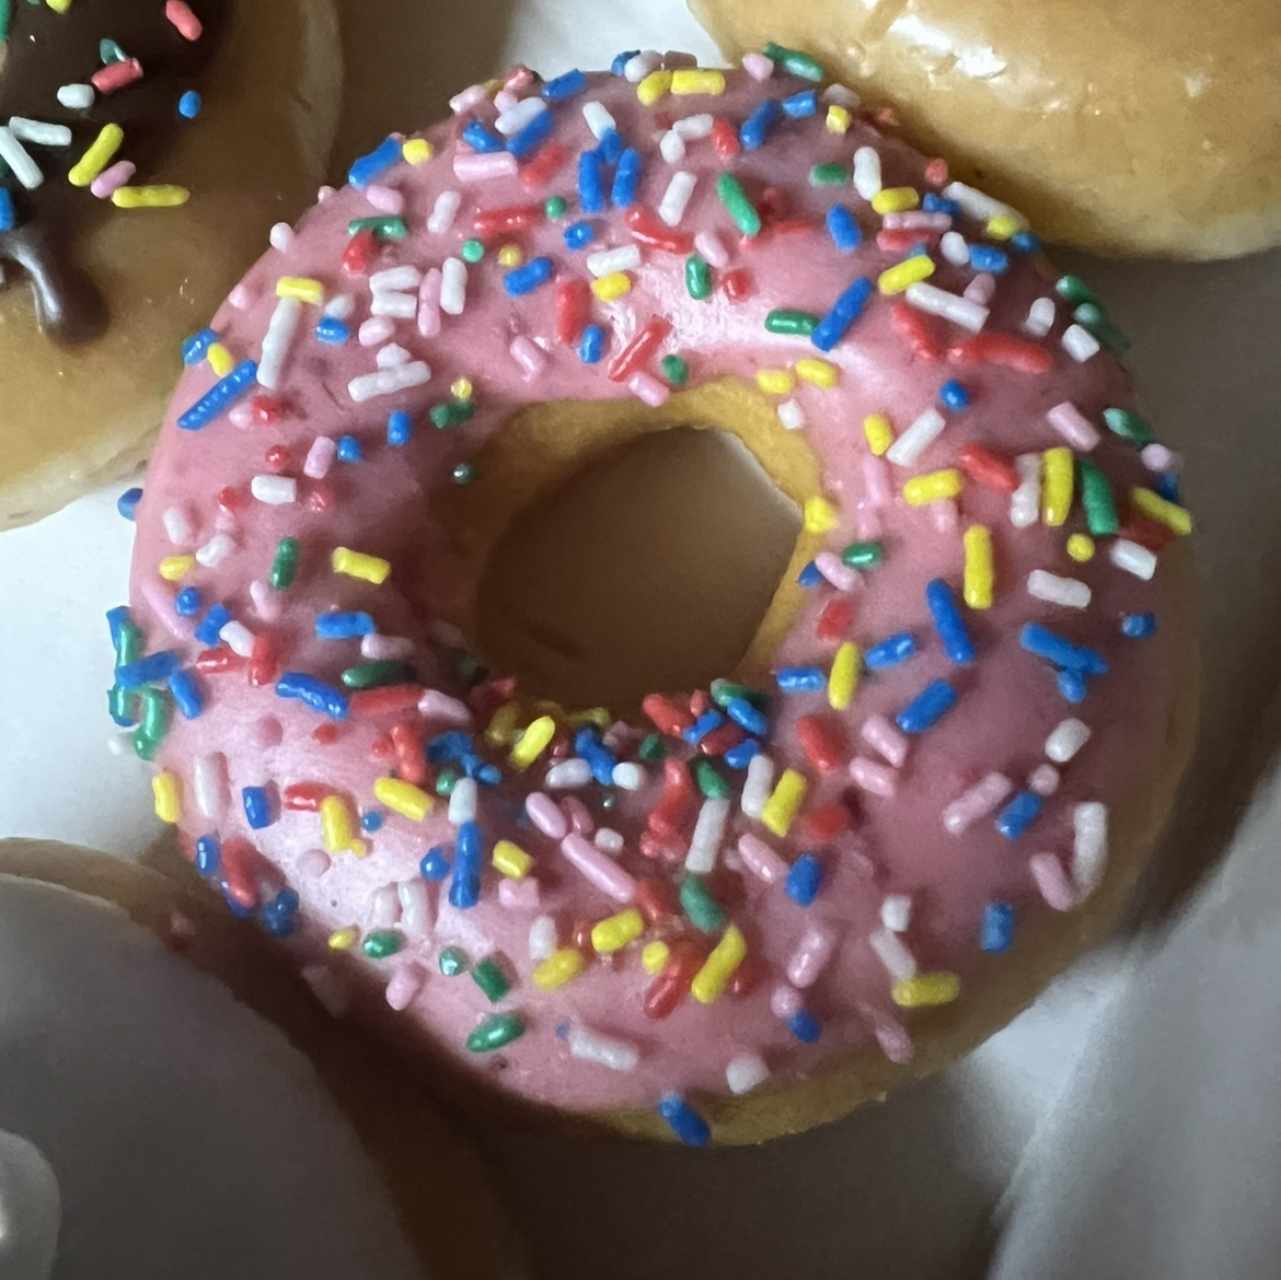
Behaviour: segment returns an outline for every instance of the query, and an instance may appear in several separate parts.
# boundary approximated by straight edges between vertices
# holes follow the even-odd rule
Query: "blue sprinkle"
[[[298,926],[296,916],[291,914],[284,914],[264,909],[262,920],[263,925],[268,934],[274,937],[286,937],[297,931]]]
[[[619,158],[612,185],[610,198],[613,206],[619,208],[629,207],[635,202],[638,188],[642,173],[642,161],[640,153],[629,147],[623,150]]]
[[[943,213],[956,217],[962,212],[958,203],[952,200],[932,192],[928,192],[922,197],[921,206],[923,211]]]
[[[957,699],[956,691],[947,681],[939,679],[932,682],[911,702],[896,715],[895,724],[906,734],[915,735],[925,732],[936,724],[943,716],[955,706]]]
[[[746,769],[752,758],[759,753],[761,748],[758,739],[749,737],[727,749],[722,758],[728,767],[735,770]]]
[[[312,709],[335,720],[342,720],[347,717],[349,708],[348,696],[344,691],[305,672],[285,672],[278,679],[275,688],[277,696],[288,699],[296,699],[302,701]]]
[[[966,386],[956,379],[948,379],[939,388],[938,395],[941,402],[949,409],[960,410],[967,408],[971,402],[970,392]]]
[[[106,612],[105,617],[108,624],[110,638],[113,648],[118,648],[121,634],[125,627],[132,624],[131,612],[128,606],[123,605],[113,607]]]
[[[815,347],[824,352],[830,351],[845,335],[859,317],[875,291],[874,283],[869,277],[860,276],[838,297],[832,307],[816,326],[811,336],[811,341]]]
[[[473,821],[466,821],[458,828],[455,860],[448,897],[450,904],[459,909],[470,909],[479,902],[483,853],[483,839],[478,825]]]
[[[1012,904],[1002,901],[992,901],[985,906],[980,929],[980,947],[982,951],[990,953],[1001,953],[1009,950],[1013,942],[1015,919],[1015,912]]]
[[[219,870],[221,850],[220,842],[216,834],[207,834],[198,837],[195,843],[195,865],[197,872],[203,876],[211,876]]]
[[[460,756],[457,763],[467,776],[486,785],[496,785],[501,779],[501,772],[495,765],[488,763],[478,754],[474,752],[467,752]]]
[[[802,907],[809,907],[817,897],[823,878],[823,867],[816,855],[810,852],[805,852],[798,857],[789,870],[785,884],[786,893],[793,902]]]
[[[599,362],[603,356],[605,343],[605,332],[602,327],[596,324],[588,324],[581,335],[579,346],[579,356],[583,363],[592,364]]]
[[[1168,471],[1160,474],[1156,479],[1155,488],[1159,495],[1169,501],[1181,505],[1181,488],[1178,474],[1172,471]]]
[[[1019,252],[1029,254],[1039,251],[1041,247],[1041,241],[1035,234],[1029,231],[1024,230],[1015,233],[1010,239],[1009,244]]]
[[[429,881],[441,881],[449,874],[451,865],[444,846],[432,846],[420,860],[419,869],[422,876]]]
[[[358,438],[350,434],[345,434],[339,437],[337,448],[337,460],[347,463],[358,463],[364,460],[363,448]]]
[[[323,316],[317,323],[313,332],[317,340],[330,345],[342,345],[348,342],[351,336],[351,329],[346,323],[336,317],[330,316]]]
[[[190,366],[200,363],[206,356],[209,347],[219,341],[219,335],[211,328],[206,327],[184,340],[181,349],[181,354],[184,365]]]
[[[541,95],[548,101],[559,102],[584,92],[588,86],[587,76],[580,70],[576,68],[544,83]]]
[[[508,295],[512,297],[524,296],[551,280],[555,273],[555,264],[550,257],[540,256],[531,259],[523,265],[508,272],[504,277],[504,287]]]
[[[199,430],[230,408],[232,404],[251,388],[256,378],[258,366],[254,360],[244,360],[178,417],[176,426],[185,430]]]
[[[185,669],[179,669],[170,675],[168,683],[175,702],[183,716],[188,719],[196,719],[204,710],[204,699],[202,691],[194,675]]]
[[[231,614],[227,607],[219,601],[210,606],[203,619],[197,626],[194,633],[196,640],[206,647],[211,647],[217,645],[222,627],[231,619]]]
[[[563,236],[566,246],[572,250],[580,249],[589,244],[595,239],[596,229],[590,221],[580,220],[571,224],[564,229]]]
[[[402,447],[409,442],[413,434],[412,420],[408,412],[403,410],[397,410],[390,413],[387,421],[386,438],[388,445],[395,447]]]
[[[775,672],[775,679],[779,689],[787,693],[810,692],[821,692],[826,686],[826,677],[822,669],[815,667],[782,667]]]
[[[348,170],[348,182],[359,189],[365,188],[385,171],[395,165],[401,159],[401,143],[394,137],[389,136],[374,150],[358,158]]]
[[[1029,790],[1018,791],[1003,807],[996,816],[995,825],[998,833],[1008,840],[1019,839],[1042,811],[1044,802],[1040,796]]]
[[[806,564],[796,578],[797,585],[808,589],[820,586],[825,580],[814,560]]]
[[[602,163],[607,166],[611,166],[617,163],[625,147],[624,141],[618,130],[610,126],[598,141],[597,151]]]
[[[203,100],[201,94],[194,90],[187,90],[179,98],[177,108],[179,115],[185,119],[192,120],[199,116],[203,106]]]
[[[761,101],[740,126],[739,135],[742,146],[745,151],[752,151],[758,149],[763,145],[774,126],[783,115],[783,110],[777,99],[767,98]]]
[[[818,94],[816,90],[811,89],[798,92],[782,100],[781,105],[783,111],[790,119],[802,119],[814,116],[818,109]]]
[[[372,834],[381,829],[385,822],[385,817],[380,811],[370,810],[360,815],[360,825],[362,830],[367,833]]]
[[[316,637],[327,639],[349,639],[373,634],[376,629],[372,616],[365,611],[335,612],[319,613],[313,621]]]
[[[519,159],[524,159],[540,148],[552,133],[555,125],[555,117],[549,109],[539,113],[528,123],[507,141],[507,150]]]
[[[266,789],[260,786],[244,786],[242,790],[242,804],[247,823],[253,830],[262,829],[270,825],[273,821],[270,802]]]
[[[710,1130],[706,1121],[680,1094],[672,1092],[664,1095],[658,1104],[658,1113],[668,1124],[681,1143],[694,1147],[704,1147],[710,1142]]]
[[[490,154],[505,151],[507,147],[506,139],[480,120],[471,119],[462,131],[462,140],[475,152],[481,154]]]
[[[1154,634],[1157,629],[1157,619],[1155,614],[1151,612],[1123,614],[1121,621],[1121,633],[1128,638],[1143,638]]]
[[[198,588],[191,586],[180,589],[174,599],[175,610],[180,616],[191,617],[199,613],[203,603],[203,597]]]
[[[1109,668],[1106,659],[1094,650],[1074,643],[1038,623],[1026,623],[1020,632],[1019,639],[1021,647],[1057,667],[1087,675],[1107,674]]]
[[[124,518],[131,521],[135,518],[136,509],[143,496],[143,490],[139,487],[133,487],[123,492],[119,497],[116,504],[118,513]]]
[[[816,1017],[807,1010],[801,1008],[787,1020],[788,1028],[795,1038],[804,1043],[815,1043],[821,1038],[822,1026]]]
[[[615,56],[610,65],[611,74],[618,76],[623,76],[628,62],[639,54],[640,50],[629,50],[620,53]]]
[[[7,188],[0,187],[0,233],[11,231],[17,225],[16,212],[11,193]]]
[[[1056,683],[1061,696],[1068,702],[1075,705],[1083,702],[1088,692],[1087,678],[1079,672],[1062,669],[1056,673]]]
[[[914,635],[905,631],[892,634],[866,650],[863,656],[864,666],[869,670],[885,669],[896,666],[915,655],[918,650],[918,645]]]
[[[696,745],[708,734],[725,723],[725,718],[723,714],[714,708],[710,708],[699,716],[692,725],[682,731],[680,736],[691,745]]]
[[[593,150],[580,153],[578,164],[578,187],[579,203],[583,213],[599,213],[605,208],[603,161],[598,151]]]
[[[961,665],[972,663],[975,658],[975,647],[952,588],[943,579],[933,579],[926,587],[926,602],[933,618],[937,633],[948,657],[952,662]]]
[[[432,738],[426,745],[427,760],[433,764],[452,763],[473,749],[473,741],[470,735],[460,730],[448,730]]]
[[[575,752],[589,763],[594,780],[606,787],[612,783],[612,774],[617,762],[616,757],[602,744],[598,732],[590,726],[585,726],[576,732],[573,743]]]
[[[977,242],[970,244],[969,265],[977,271],[986,272],[993,275],[1000,275],[1009,270],[1009,257],[1003,250],[991,245]]]
[[[726,710],[730,718],[749,733],[763,735],[768,732],[769,724],[767,716],[760,709],[744,698],[735,697],[728,702]]]
[[[116,669],[116,681],[122,688],[133,689],[167,680],[181,665],[180,655],[174,650],[161,650],[145,656],[133,662],[125,664]]]
[[[846,205],[835,204],[828,210],[825,220],[828,232],[837,250],[843,253],[850,253],[862,243],[862,231],[855,215]]]

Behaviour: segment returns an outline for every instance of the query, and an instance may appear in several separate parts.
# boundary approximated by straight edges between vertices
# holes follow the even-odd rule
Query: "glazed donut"
[[[49,1274],[70,1277],[130,1274],[142,1280],[172,1276],[363,1274],[375,1259],[380,1274],[395,1277],[497,1276],[505,1246],[501,1217],[478,1158],[431,1109],[406,1076],[334,1032],[336,1024],[295,990],[302,984],[264,959],[264,942],[221,910],[216,901],[135,863],[49,842],[5,840],[0,845],[0,1196],[6,1226],[0,1237],[0,1274],[34,1280]],[[420,1138],[411,1153],[400,1140],[408,1123]]]
[[[613,73],[537,79],[527,70],[456,96],[451,122],[386,141],[351,164],[350,185],[305,214],[291,239],[257,261],[211,326],[238,363],[222,381],[194,366],[179,383],[138,507],[130,607],[113,611],[113,717],[152,768],[157,809],[238,912],[257,912],[301,964],[332,968],[397,1044],[524,1102],[642,1132],[663,1132],[655,1106],[684,1140],[750,1141],[813,1124],[947,1059],[1002,1023],[1117,910],[1158,829],[1188,748],[1194,688],[1177,460],[1136,412],[1127,374],[1106,347],[1124,338],[1080,279],[1050,273],[1031,236],[1003,206],[868,122],[799,54],[725,73],[643,53],[620,56]],[[678,425],[717,430],[738,438],[805,516],[785,575],[738,670],[700,690],[656,691],[638,707],[563,708],[481,664],[476,599],[485,561],[516,514],[619,445]]]
[[[341,58],[331,0],[295,0],[264,6],[224,0],[140,4],[125,0],[34,6],[0,1],[0,395],[4,465],[0,470],[0,528],[31,521],[139,461],[160,420],[173,377],[174,342],[203,325],[246,257],[261,246],[273,221],[291,215],[314,193],[332,144],[341,78]]]
[[[1246,254],[1281,243],[1281,112],[1274,86],[1281,63],[1281,11],[1272,0],[1249,0],[1233,5],[1230,22],[1208,5],[1113,4],[1106,0],[1042,0],[1034,5],[1000,0],[916,0],[904,5],[846,0],[807,0],[781,8],[768,0],[690,0],[690,7],[727,56],[738,56],[771,40],[812,52],[862,93],[896,113],[918,142],[949,156],[959,177],[999,191],[1029,217],[1046,240],[1105,254],[1214,259]]]

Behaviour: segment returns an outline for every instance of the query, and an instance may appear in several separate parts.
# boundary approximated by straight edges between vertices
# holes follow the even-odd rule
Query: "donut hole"
[[[653,690],[690,690],[738,669],[759,631],[796,549],[801,528],[800,511],[733,431],[673,426],[639,435],[596,454],[517,511],[489,550],[478,585],[476,628],[481,649],[492,668],[517,675],[525,691],[576,706],[606,705],[621,713]]]

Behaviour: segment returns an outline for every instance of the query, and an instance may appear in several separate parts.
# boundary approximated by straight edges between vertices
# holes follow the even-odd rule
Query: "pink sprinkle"
[[[396,969],[386,987],[385,995],[388,1005],[397,1012],[403,1011],[418,997],[425,983],[425,972],[419,964],[409,963]]]
[[[574,833],[568,835],[561,841],[560,848],[563,855],[588,881],[619,903],[630,903],[634,898],[636,887],[635,879],[617,863],[582,835]]]
[[[595,829],[595,824],[590,812],[582,801],[573,795],[564,797],[561,803],[562,810],[569,821],[575,833],[585,837],[591,836]]]
[[[827,582],[840,591],[849,592],[856,590],[861,584],[861,577],[857,570],[845,565],[837,554],[829,550],[825,550],[817,555],[814,562],[817,569]]]
[[[298,872],[302,877],[310,879],[318,879],[328,871],[331,865],[330,857],[323,850],[314,848],[303,853],[298,860]]]
[[[949,169],[946,159],[939,157],[933,157],[927,160],[924,171],[925,181],[935,187],[941,187],[948,181]]]
[[[166,0],[164,13],[166,18],[188,42],[198,41],[203,31],[202,23],[184,0]]]
[[[883,1011],[861,1003],[859,1011],[871,1028],[879,1046],[888,1060],[896,1064],[905,1064],[911,1061],[913,1054],[913,1044],[910,1034],[903,1025]]]
[[[739,855],[747,869],[758,878],[767,884],[773,884],[786,878],[788,865],[764,840],[755,835],[749,833],[741,836],[737,847]]]
[[[1092,451],[1099,443],[1101,436],[1099,431],[1079,409],[1076,405],[1069,401],[1065,401],[1049,409],[1046,414],[1047,421],[1074,449],[1084,452]]]
[[[778,983],[772,990],[770,996],[770,1011],[776,1018],[785,1021],[794,1016],[803,1007],[799,991],[785,983]]]
[[[136,166],[128,160],[120,160],[101,173],[90,185],[91,194],[99,199],[108,199],[115,190],[129,182],[136,171]]]
[[[449,725],[464,727],[472,725],[473,720],[472,713],[465,703],[436,689],[427,689],[420,698],[418,705],[418,712],[426,719]]]
[[[906,761],[908,749],[908,739],[886,717],[875,713],[863,722],[860,732],[866,742],[896,768],[901,768]]]
[[[456,152],[453,164],[454,175],[460,180],[466,182],[481,182],[516,176],[518,171],[517,158],[509,152],[496,152],[483,154]]]
[[[258,617],[267,623],[279,620],[282,612],[282,602],[280,594],[271,588],[269,584],[261,580],[252,580],[249,587],[249,593]]]
[[[194,633],[194,621],[177,613],[174,604],[175,590],[160,577],[145,576],[142,581],[141,594],[158,622],[176,639],[190,640]]]
[[[836,944],[836,936],[833,931],[817,924],[811,924],[805,931],[788,961],[786,971],[789,981],[797,988],[806,988],[813,985],[832,957]]]
[[[960,835],[979,819],[991,813],[1013,792],[1014,783],[1001,772],[992,771],[944,808],[942,815],[943,826],[951,835]]]
[[[943,232],[950,229],[953,221],[951,215],[944,213],[916,211],[891,212],[882,216],[882,228],[889,230],[912,230],[917,229]]]
[[[358,332],[358,341],[361,346],[366,348],[379,345],[387,341],[393,335],[395,326],[394,321],[390,316],[374,316],[365,320],[360,326]]]
[[[303,475],[312,479],[322,479],[326,477],[336,457],[337,445],[330,437],[318,436],[312,442],[303,465]]]
[[[1059,911],[1070,911],[1077,905],[1078,898],[1076,891],[1070,882],[1058,856],[1048,851],[1031,856],[1029,863],[1031,874],[1044,901],[1053,909]]]
[[[422,337],[433,337],[439,333],[441,325],[441,316],[440,301],[443,276],[439,267],[432,267],[425,273],[419,289],[419,306],[417,314],[417,328]]]
[[[953,498],[943,498],[927,504],[932,526],[935,531],[941,534],[953,533],[959,526],[959,507]]]
[[[543,792],[531,792],[526,796],[525,807],[526,813],[537,829],[544,835],[551,839],[558,840],[563,839],[568,833],[568,821],[556,802]]]
[[[370,184],[365,190],[365,196],[371,206],[380,212],[392,215],[398,215],[403,212],[405,201],[404,194],[395,188],[382,184]]]
[[[542,350],[526,335],[518,335],[510,344],[509,351],[512,357],[521,368],[527,381],[538,377],[546,367],[546,357]]]
[[[514,93],[519,93],[533,86],[535,79],[534,73],[529,67],[522,64],[518,64],[511,69],[504,84],[505,89]]]
[[[665,383],[646,371],[641,370],[634,374],[627,383],[631,393],[651,407],[659,407],[666,402],[670,394],[670,389]]]
[[[895,775],[890,769],[863,756],[856,756],[849,763],[849,773],[852,781],[861,788],[873,794],[886,798],[891,798],[895,795],[897,786]]]
[[[719,269],[728,265],[729,255],[720,236],[714,230],[706,229],[696,235],[694,245],[697,252],[713,267]]]
[[[473,84],[451,98],[449,104],[451,112],[458,114],[468,111],[486,101],[487,95],[483,84]]]
[[[410,638],[375,633],[361,637],[360,650],[361,656],[369,660],[382,661],[395,661],[408,659],[413,657],[415,646]]]
[[[1170,470],[1178,470],[1182,464],[1181,456],[1163,445],[1154,442],[1144,446],[1140,453],[1140,457],[1145,467],[1155,472],[1164,472]]]
[[[892,493],[889,465],[884,457],[879,457],[869,452],[863,456],[862,467],[867,503],[872,509],[879,509],[889,505]]]
[[[228,304],[237,310],[247,310],[252,306],[255,299],[255,292],[246,282],[242,281],[232,288],[228,296]]]
[[[336,188],[330,185],[322,185],[317,192],[317,204],[323,204],[336,193]]]
[[[989,273],[981,272],[973,277],[963,292],[964,299],[982,306],[986,306],[994,295],[996,284],[995,277]]]
[[[772,77],[774,70],[774,61],[762,53],[757,51],[745,53],[741,60],[742,67],[752,79],[762,82]]]
[[[498,897],[500,905],[507,910],[522,911],[536,911],[541,903],[541,892],[539,882],[534,876],[527,876],[521,879],[501,878],[498,885]]]
[[[137,58],[128,58],[123,60],[109,63],[101,67],[89,77],[90,82],[100,94],[111,94],[143,78],[144,73],[142,65]]]
[[[1048,797],[1057,791],[1060,781],[1060,773],[1054,766],[1047,763],[1043,763],[1034,769],[1028,779],[1028,786],[1030,790],[1039,795]]]
[[[520,99],[509,88],[505,87],[494,96],[493,102],[495,108],[500,115],[512,109]]]

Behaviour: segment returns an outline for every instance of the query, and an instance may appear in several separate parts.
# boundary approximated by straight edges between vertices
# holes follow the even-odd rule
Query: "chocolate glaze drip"
[[[45,177],[35,192],[7,180],[18,211],[18,226],[0,236],[0,259],[14,263],[32,284],[37,324],[49,337],[64,343],[82,343],[102,333],[109,319],[106,301],[75,259],[76,236],[101,217],[135,216],[70,185],[66,175],[106,122],[121,124],[126,141],[117,157],[137,164],[137,182],[170,180],[162,169],[168,148],[181,130],[202,127],[177,116],[177,100],[184,90],[195,87],[217,47],[232,0],[195,0],[192,6],[205,27],[200,40],[189,43],[164,17],[164,0],[77,0],[65,15],[44,6],[14,6],[8,43],[0,44],[0,124],[17,115],[71,126],[74,138],[69,148],[28,147]],[[98,95],[88,111],[70,111],[58,104],[57,91],[62,84],[87,82],[100,65],[98,42],[108,36],[144,65],[144,78],[110,95]]]

